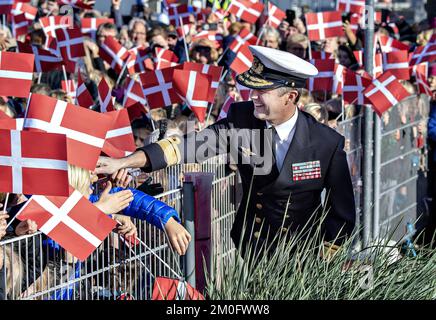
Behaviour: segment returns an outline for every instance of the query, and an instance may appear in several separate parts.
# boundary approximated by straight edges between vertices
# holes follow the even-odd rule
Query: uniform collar
[[[298,108],[296,107],[294,115],[289,119],[283,123],[274,127],[281,141],[286,140],[287,140],[291,131],[294,129],[297,122],[298,116]],[[273,125],[267,121],[266,120],[267,128],[271,128]]]

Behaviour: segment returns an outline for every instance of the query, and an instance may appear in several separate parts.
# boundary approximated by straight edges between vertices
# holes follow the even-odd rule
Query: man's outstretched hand
[[[122,169],[122,163],[121,159],[115,159],[101,156],[98,161],[97,164],[95,171],[96,174],[113,174],[119,170]]]

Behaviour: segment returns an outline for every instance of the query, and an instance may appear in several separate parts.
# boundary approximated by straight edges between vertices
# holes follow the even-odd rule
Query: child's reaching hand
[[[119,212],[126,208],[133,199],[133,193],[129,190],[125,190],[110,194],[109,193],[112,187],[110,180],[105,189],[101,194],[100,198],[95,204],[100,210],[106,214],[114,214]]]
[[[180,255],[185,255],[186,251],[191,240],[191,236],[184,227],[180,224],[173,218],[171,217],[165,225],[165,229],[168,235],[168,237],[172,246],[176,251]]]

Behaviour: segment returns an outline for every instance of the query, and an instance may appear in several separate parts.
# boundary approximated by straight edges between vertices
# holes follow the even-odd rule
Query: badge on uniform
[[[321,171],[320,162],[321,161],[317,160],[316,161],[312,161],[292,164],[293,181],[297,181],[311,179],[316,179],[321,178]]]

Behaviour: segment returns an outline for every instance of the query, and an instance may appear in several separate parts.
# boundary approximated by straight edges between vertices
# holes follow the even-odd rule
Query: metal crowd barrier
[[[4,238],[0,243],[0,256],[4,256],[2,273],[4,281],[0,285],[5,292],[6,299],[42,300],[60,300],[151,299],[154,277],[161,276],[176,278],[183,276],[184,262],[169,246],[165,233],[143,221],[133,220],[138,230],[138,237],[145,244],[127,245],[118,234],[112,233],[92,255],[84,262],[79,262],[61,248],[56,248],[46,244],[47,238],[39,232],[33,235],[9,238]],[[161,182],[167,191],[155,197],[173,207],[183,216],[181,186],[184,172],[196,171],[211,172],[215,174],[212,198],[212,247],[215,254],[225,256],[233,252],[230,236],[230,231],[235,211],[233,197],[235,173],[227,171],[225,163],[226,156],[219,156],[199,164],[188,164],[175,166],[153,173],[154,182]]]

